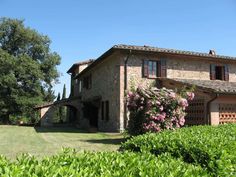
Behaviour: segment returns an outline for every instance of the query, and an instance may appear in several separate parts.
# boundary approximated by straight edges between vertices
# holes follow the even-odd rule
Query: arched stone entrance
[[[56,111],[58,111],[58,108],[64,106],[66,106],[68,111],[67,112],[68,120],[67,118],[67,123],[72,124],[76,124],[79,114],[79,103],[80,99],[79,98],[75,98],[71,99],[69,98],[67,99],[63,99],[58,101],[52,102],[54,103],[49,103],[35,107],[35,109],[39,111],[40,115],[40,125],[43,126],[53,126],[53,116],[54,116]]]

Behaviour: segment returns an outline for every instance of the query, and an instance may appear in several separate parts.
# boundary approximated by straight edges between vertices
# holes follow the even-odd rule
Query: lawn
[[[116,133],[91,133],[83,132],[77,129],[73,128],[55,128],[57,127],[47,128],[38,127],[36,128],[32,127],[14,126],[6,126],[0,125],[0,154],[4,155],[9,158],[15,158],[17,154],[25,153],[29,153],[36,156],[40,157],[52,155],[60,151],[64,147],[69,147],[74,148],[79,151],[114,151],[119,148],[120,144],[123,140],[123,135]]]

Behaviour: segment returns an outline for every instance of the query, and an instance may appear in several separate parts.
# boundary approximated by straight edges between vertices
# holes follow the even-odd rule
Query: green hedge
[[[221,125],[216,127],[210,126],[196,126],[187,128],[183,128],[175,131],[166,131],[156,134],[147,134],[134,137],[122,144],[121,149],[122,150],[138,152],[150,152],[158,156],[164,153],[170,153],[174,157],[179,158],[188,163],[197,164],[201,165],[204,168],[212,175],[217,176],[236,176],[236,124],[230,124],[226,125]]]
[[[80,176],[84,177],[89,176],[93,177],[96,176],[122,176],[120,177],[129,176],[176,176],[187,176],[185,177],[194,176],[207,176],[207,172],[203,170],[200,166],[196,166],[189,164],[185,163],[178,159],[173,159],[169,154],[164,154],[158,157],[151,154],[143,154],[128,152],[121,153],[119,152],[104,152],[92,153],[94,152],[77,153],[70,151],[51,157],[45,158],[41,160],[37,160],[35,157],[31,157],[27,155],[20,156],[14,163],[9,161],[3,157],[0,158],[0,177],[8,176],[17,177],[52,176],[58,177],[71,176]]]

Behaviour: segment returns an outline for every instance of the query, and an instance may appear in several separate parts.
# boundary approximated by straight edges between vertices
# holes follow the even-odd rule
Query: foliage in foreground
[[[146,132],[159,132],[165,129],[169,129],[173,130],[174,129],[179,128],[184,125],[185,121],[185,114],[186,116],[185,110],[188,105],[188,100],[192,100],[194,97],[194,93],[190,92],[183,91],[179,94],[170,89],[162,88],[163,89],[151,88],[147,88],[139,87],[135,90],[129,91],[127,95],[127,106],[130,112],[128,128],[128,133],[131,135],[135,135],[142,134]]]
[[[170,153],[172,157],[179,158],[188,163],[193,164],[199,164],[204,168],[211,174],[215,176],[236,176],[236,124],[230,124],[228,125],[221,125],[216,127],[210,126],[198,126],[186,128],[179,129],[175,131],[164,131],[157,134],[151,133],[135,137],[122,144],[121,149],[136,152],[149,153],[154,154],[157,156],[161,155],[164,153]]]
[[[16,162],[11,162],[1,156],[0,161],[0,176],[12,176],[16,177],[21,176],[27,177],[38,176],[52,176],[56,177],[67,176],[84,176],[82,177],[90,176],[94,177],[95,176],[144,176],[187,176],[185,177],[194,176],[207,176],[207,173],[200,166],[196,166],[182,162],[182,161],[177,159],[173,159],[170,155],[164,154],[158,157],[151,154],[142,154],[126,152],[122,153],[116,152],[102,152],[96,153],[92,152],[78,153],[68,150],[63,153],[52,157],[45,158],[40,161],[33,157],[26,155],[19,157]]]

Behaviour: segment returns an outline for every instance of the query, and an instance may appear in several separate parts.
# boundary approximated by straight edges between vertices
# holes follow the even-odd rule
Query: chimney
[[[216,54],[215,50],[211,50],[213,49],[209,50],[209,54],[212,55],[216,55]]]

